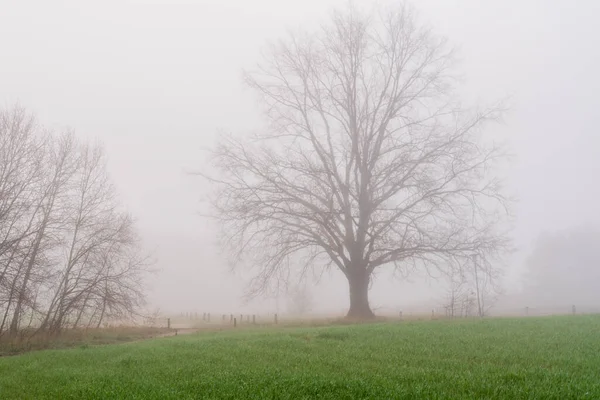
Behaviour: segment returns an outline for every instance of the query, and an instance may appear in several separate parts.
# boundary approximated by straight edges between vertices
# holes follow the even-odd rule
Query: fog
[[[241,310],[274,311],[273,300],[244,303],[241,298],[248,275],[231,273],[216,243],[217,227],[199,214],[207,211],[205,181],[188,173],[205,166],[206,148],[213,145],[220,131],[242,132],[260,128],[261,114],[251,93],[242,85],[242,68],[252,69],[266,43],[284,36],[288,29],[309,28],[325,21],[334,6],[344,6],[347,2],[332,0],[194,0],[62,1],[0,0],[0,106],[18,103],[37,114],[39,120],[53,128],[71,127],[81,136],[100,140],[107,148],[110,170],[124,203],[138,221],[146,246],[155,253],[157,273],[150,280],[148,299],[152,307],[171,312],[193,311],[234,312]],[[508,0],[501,2],[422,0],[414,2],[421,18],[458,47],[464,79],[464,96],[471,100],[491,101],[509,97],[511,109],[502,124],[494,127],[506,137],[515,156],[507,173],[508,192],[518,197],[513,235],[517,251],[508,259],[504,286],[508,292],[519,290],[535,242],[542,233],[561,231],[584,225],[600,225],[600,186],[596,175],[600,168],[600,136],[597,129],[600,52],[596,22],[600,4],[594,0],[573,2]],[[440,295],[439,284],[419,277],[406,281],[392,280],[382,271],[371,291],[372,306],[384,309],[406,309],[436,302]],[[340,273],[333,272],[311,286],[315,312],[343,312],[347,306],[347,283]]]

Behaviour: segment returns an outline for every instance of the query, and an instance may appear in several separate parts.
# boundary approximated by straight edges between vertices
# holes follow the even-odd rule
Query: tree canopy
[[[501,252],[507,239],[498,227],[507,212],[508,201],[501,191],[501,182],[494,173],[495,164],[504,157],[503,148],[485,136],[484,125],[500,117],[501,108],[464,109],[456,96],[452,52],[445,40],[419,24],[412,10],[406,6],[365,14],[354,8],[333,13],[331,21],[315,32],[295,33],[271,46],[259,66],[246,74],[246,83],[261,98],[269,128],[250,136],[226,136],[213,151],[216,172],[209,177],[217,188],[212,201],[217,218],[221,221],[225,242],[233,248],[236,260],[257,269],[251,290],[258,294],[291,269],[299,273],[336,267],[349,280],[351,317],[372,317],[367,290],[373,274],[379,268],[394,268],[403,274],[436,269],[442,271],[459,268],[477,254],[484,260]]]

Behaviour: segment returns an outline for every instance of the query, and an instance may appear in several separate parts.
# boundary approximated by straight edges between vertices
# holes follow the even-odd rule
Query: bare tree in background
[[[130,217],[119,210],[115,191],[106,169],[106,161],[102,148],[85,144],[79,146],[76,157],[76,170],[71,181],[72,188],[62,221],[65,229],[62,234],[63,252],[60,266],[56,271],[57,280],[52,291],[53,295],[40,329],[57,332],[66,326],[77,326],[91,309],[100,311],[93,316],[98,319],[98,324],[109,314],[125,314],[125,310],[132,311],[139,302],[139,291],[131,280],[126,278],[133,271],[144,272],[132,266],[140,265],[136,259],[137,255],[131,254],[130,249],[137,245],[138,240]],[[130,284],[130,291],[118,290]]]
[[[543,232],[535,243],[530,256],[528,257],[524,276],[522,294],[515,296],[515,306],[545,307],[544,312],[559,313],[569,310],[572,305],[576,305],[578,312],[600,312],[600,227],[592,224],[587,224],[582,226],[572,227],[554,232]]]
[[[488,260],[482,257],[474,256],[473,259],[471,273],[471,278],[473,289],[473,293],[475,297],[475,302],[477,306],[477,313],[480,318],[488,315],[490,310],[494,305],[502,291],[500,285],[500,278],[499,271],[491,266]]]
[[[46,145],[46,152],[44,162],[45,173],[39,198],[31,217],[36,221],[35,225],[36,233],[32,241],[26,248],[26,255],[19,266],[19,273],[18,289],[10,329],[12,335],[16,334],[20,324],[24,303],[31,298],[32,287],[40,283],[39,279],[45,279],[49,276],[48,254],[58,245],[56,236],[62,224],[61,216],[63,209],[63,201],[67,195],[69,182],[76,168],[72,159],[74,151],[74,139],[72,135],[66,134],[56,138],[50,137]],[[30,308],[35,308],[35,304],[29,302]]]
[[[0,108],[0,337],[8,333],[12,338],[24,330],[55,333],[64,328],[80,326],[99,326],[103,320],[135,316],[144,303],[143,284],[149,265],[147,257],[143,255],[134,222],[130,216],[122,210],[106,170],[105,159],[102,148],[78,142],[72,133],[54,135],[46,131],[36,123],[35,118],[20,107],[4,110]]]
[[[213,152],[218,173],[209,177],[217,188],[212,203],[223,228],[225,244],[231,245],[237,262],[257,269],[250,293],[261,294],[273,277],[282,275],[282,270],[297,269],[301,275],[312,269],[338,268],[348,280],[350,299],[349,317],[372,318],[367,292],[374,271],[387,266],[405,274],[416,271],[433,274],[435,270],[459,269],[475,253],[492,257],[501,252],[507,241],[498,224],[506,213],[507,200],[502,194],[499,180],[492,174],[495,163],[503,159],[503,151],[482,134],[485,123],[499,117],[500,109],[462,110],[453,92],[452,55],[445,42],[417,24],[411,9],[403,7],[368,16],[354,9],[333,14],[332,22],[314,34],[299,34],[273,45],[257,71],[246,74],[247,84],[262,98],[270,128],[248,140],[226,137]]]
[[[450,275],[448,278],[448,287],[445,295],[443,307],[445,308],[447,317],[453,318],[459,316],[467,315],[469,311],[464,308],[468,302],[469,290],[470,289],[463,274],[459,272],[450,271]]]
[[[62,217],[64,228],[61,237],[62,247],[64,255],[59,263],[63,265],[57,272],[57,281],[53,292],[54,294],[41,327],[56,331],[63,326],[63,321],[73,308],[79,305],[85,293],[89,292],[86,288],[95,274],[90,266],[95,252],[106,242],[111,240],[115,234],[111,226],[111,216],[115,211],[114,192],[105,169],[103,154],[99,148],[92,148],[87,145],[80,145],[75,154],[76,171],[71,182],[71,192]]]
[[[310,311],[312,307],[312,301],[311,294],[309,290],[305,284],[298,284],[288,291],[288,311],[293,315],[303,315]]]
[[[2,311],[0,323],[0,335],[5,328],[9,314],[17,300],[20,282],[28,254],[22,249],[37,238],[36,217],[36,203],[39,207],[39,195],[44,155],[42,142],[36,135],[36,120],[19,107],[8,110],[0,110],[0,252],[0,307]]]
[[[479,317],[487,316],[490,310],[494,304],[500,292],[499,281],[499,271],[491,265],[485,260],[474,256],[460,271],[451,271],[447,278],[448,286],[444,300],[443,306],[446,310],[446,315],[450,318],[475,315]]]

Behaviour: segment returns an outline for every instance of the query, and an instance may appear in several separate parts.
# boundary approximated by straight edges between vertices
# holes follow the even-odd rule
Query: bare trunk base
[[[376,318],[370,307],[368,297],[368,293],[369,277],[363,274],[357,274],[349,278],[350,307],[346,317],[347,319],[360,320],[370,320]]]
[[[354,308],[350,308],[346,316],[346,319],[353,320],[353,321],[372,320],[376,318],[375,314],[372,311],[369,307],[358,309]]]

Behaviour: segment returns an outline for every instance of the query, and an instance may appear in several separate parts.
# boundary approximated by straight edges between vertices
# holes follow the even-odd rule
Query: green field
[[[547,318],[429,321],[309,328],[269,328],[207,333],[157,339],[125,344],[33,352],[24,355],[0,358],[0,399],[193,399],[197,398],[320,399],[478,399],[600,399],[600,315]]]

